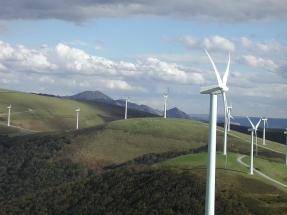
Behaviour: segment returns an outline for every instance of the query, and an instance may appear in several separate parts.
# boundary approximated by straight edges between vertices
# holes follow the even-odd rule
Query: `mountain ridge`
[[[64,98],[74,99],[83,100],[88,100],[106,103],[125,107],[125,100],[123,99],[114,100],[110,97],[103,93],[99,91],[83,91],[83,92],[70,96],[65,96]],[[143,104],[139,105],[138,104],[129,102],[128,104],[128,108],[129,108],[149,113],[154,114],[159,116],[163,116],[163,111],[155,109]],[[180,118],[187,119],[191,119],[191,117],[187,114],[176,107],[173,108],[168,110],[167,111],[167,117]]]

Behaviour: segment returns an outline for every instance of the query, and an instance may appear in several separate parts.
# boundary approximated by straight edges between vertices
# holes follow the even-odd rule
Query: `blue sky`
[[[204,50],[208,50],[222,76],[226,68],[229,51],[231,56],[230,75],[227,84],[230,90],[226,94],[233,107],[232,115],[264,116],[267,110],[271,117],[287,118],[287,28],[286,23],[287,1],[272,0],[231,2],[224,0],[214,2],[206,1],[189,1],[180,0],[175,4],[170,0],[156,0],[151,3],[143,3],[139,1],[120,0],[116,1],[85,0],[81,1],[57,1],[41,2],[34,0],[10,1],[0,0],[1,5],[0,14],[0,88],[29,92],[48,93],[59,95],[72,95],[87,90],[98,90],[115,99],[125,98],[125,92],[131,95],[130,102],[145,104],[158,109],[163,109],[163,93],[170,89],[168,108],[177,107],[187,113],[208,113],[210,97],[200,94],[200,87],[217,84],[217,80],[211,64]],[[218,112],[223,114],[222,99],[218,98]]]

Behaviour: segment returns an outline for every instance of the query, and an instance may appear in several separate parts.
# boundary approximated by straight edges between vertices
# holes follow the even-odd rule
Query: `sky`
[[[247,0],[240,1],[220,0],[216,1],[158,0],[149,1],[129,0],[52,0],[48,1],[30,0],[0,0],[0,88],[26,92],[45,93],[63,96],[76,94],[85,91],[100,91],[114,99],[124,99],[126,94],[130,95],[130,102],[147,105],[155,109],[164,110],[164,93],[169,92],[168,109],[176,107],[189,114],[207,114],[209,110],[209,95],[200,94],[200,87],[216,85],[217,81],[214,70],[205,50],[209,53],[222,77],[226,70],[229,53],[231,59],[227,85],[229,89],[226,95],[229,104],[232,103],[232,116],[243,116],[264,117],[268,111],[268,117],[287,118],[287,0]],[[218,114],[223,114],[224,110],[222,97],[218,94]]]

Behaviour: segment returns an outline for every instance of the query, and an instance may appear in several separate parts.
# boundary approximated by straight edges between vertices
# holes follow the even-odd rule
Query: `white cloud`
[[[260,67],[268,71],[275,72],[277,71],[279,67],[273,61],[269,59],[265,59],[267,60],[261,58],[250,55],[243,55],[241,59],[239,60],[243,63],[249,65],[253,67]]]
[[[73,77],[75,76],[84,78],[93,77],[99,77],[107,82],[107,86],[110,88],[127,89],[134,89],[126,81],[134,81],[132,80],[151,82],[169,82],[181,84],[200,84],[204,83],[204,78],[202,74],[194,69],[178,65],[174,63],[168,63],[155,58],[149,58],[143,59],[135,64],[134,63],[121,61],[117,62],[101,57],[90,55],[86,53],[82,50],[70,47],[61,43],[54,47],[42,46],[39,50],[29,49],[22,45],[20,45],[13,47],[8,44],[1,42],[0,44],[1,48],[0,53],[1,66],[0,71],[4,72],[17,72],[23,75],[33,74],[42,75],[36,79],[42,82],[56,83],[55,79],[55,75],[57,75],[57,79],[61,79],[65,85],[72,86],[77,86],[79,85],[78,81],[64,78],[69,76]],[[84,80],[81,80],[81,86],[84,86]],[[136,88],[143,91],[145,89]],[[113,81],[107,81],[108,80],[115,80]]]
[[[0,71],[4,71],[3,72],[8,70],[6,66],[5,66],[0,63]]]
[[[285,46],[283,46],[279,44],[273,39],[261,41],[256,41],[254,42],[245,37],[240,37],[242,38],[234,38],[233,41],[244,47],[245,50],[252,51],[257,53],[264,52],[264,53],[278,51],[284,47]]]
[[[40,83],[41,82],[44,82],[55,83],[55,80],[48,76],[43,76],[39,78]]]
[[[187,49],[204,49],[216,51],[235,51],[235,45],[227,39],[224,38],[219,36],[215,36],[208,38],[199,39],[190,35],[184,35],[179,38],[179,42],[183,44]]]

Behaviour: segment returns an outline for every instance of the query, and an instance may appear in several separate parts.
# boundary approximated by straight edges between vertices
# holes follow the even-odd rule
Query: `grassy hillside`
[[[71,100],[53,97],[41,96],[33,94],[0,89],[0,134],[23,132],[41,131],[55,131],[72,130],[76,128],[76,110],[79,106],[81,110],[79,118],[79,128],[85,128],[101,124],[105,122],[121,119],[124,117],[124,108],[122,107],[95,102]],[[133,110],[128,110],[128,117],[140,117],[153,116],[150,114]],[[11,127],[6,128],[8,115],[8,109],[7,109],[10,103],[12,105],[11,112]],[[29,129],[27,130],[19,129],[18,127]]]
[[[207,145],[208,139],[208,125],[197,121],[171,118],[133,118],[135,119],[121,120],[111,122],[98,127],[80,130],[72,133],[70,137],[72,142],[66,149],[68,154],[73,160],[78,162],[83,161],[92,166],[118,164],[152,153],[164,153],[170,151],[191,151]],[[232,131],[228,138],[228,151],[237,152],[248,155],[250,152],[250,142],[249,144],[250,135]],[[280,154],[258,147],[258,156],[271,157],[283,163],[285,159],[284,154]],[[269,141],[267,141],[265,146],[285,153],[285,148],[283,145]],[[217,150],[222,152],[223,132],[217,131]]]

